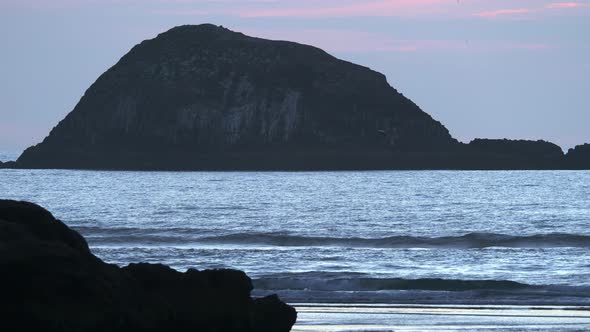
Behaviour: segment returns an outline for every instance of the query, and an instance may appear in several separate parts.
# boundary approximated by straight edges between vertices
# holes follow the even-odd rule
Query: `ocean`
[[[0,151],[0,162],[12,161],[16,161],[16,160],[20,155],[20,153],[19,152],[9,151]]]
[[[107,262],[124,265],[134,262],[164,263],[178,269],[235,268],[246,271],[255,283],[254,296],[277,292],[286,302],[302,304],[326,304],[421,305],[590,306],[590,171],[421,171],[329,172],[134,172],[46,170],[0,170],[0,198],[33,201],[48,209],[58,218],[85,236],[95,254]]]

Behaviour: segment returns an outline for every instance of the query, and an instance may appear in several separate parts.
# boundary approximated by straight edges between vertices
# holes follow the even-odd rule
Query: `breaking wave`
[[[502,304],[574,305],[585,306],[590,305],[590,287],[584,286],[550,285],[532,285],[506,280],[460,280],[431,278],[419,279],[387,278],[377,278],[361,273],[331,272],[306,272],[302,273],[288,273],[263,276],[253,281],[255,288],[253,295],[260,296],[276,293],[286,300],[296,303],[389,303],[454,304]]]
[[[367,238],[355,237],[351,238],[303,236],[280,233],[241,233],[216,236],[211,235],[223,230],[207,230],[176,228],[166,229],[150,229],[130,228],[114,229],[82,228],[78,229],[93,245],[123,244],[178,245],[194,246],[205,245],[273,246],[280,247],[339,247],[362,248],[442,248],[471,249],[496,247],[511,248],[590,248],[590,236],[560,233],[540,234],[524,236],[515,236],[491,233],[471,233],[460,236],[432,237],[396,236],[380,238]]]
[[[372,291],[395,290],[418,290],[441,291],[499,290],[513,290],[538,287],[517,282],[505,280],[458,280],[434,278],[413,279],[395,278],[380,278],[370,277],[361,273],[307,272],[309,273],[292,273],[267,276],[254,280],[255,288],[271,290],[305,290],[328,291]]]
[[[396,236],[381,238],[346,238],[324,237],[308,237],[292,235],[286,235],[267,233],[256,233],[254,234],[236,234],[202,238],[202,242],[225,244],[260,245],[282,246],[337,247],[382,248],[481,248],[496,247],[519,248],[590,247],[590,236],[555,233],[526,236],[516,236],[488,233],[472,233],[461,236],[437,237]]]

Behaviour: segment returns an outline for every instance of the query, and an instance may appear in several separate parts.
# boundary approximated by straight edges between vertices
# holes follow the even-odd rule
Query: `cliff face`
[[[184,273],[179,272],[162,265],[134,264],[122,268],[104,263],[91,253],[84,238],[40,207],[30,203],[0,200],[0,284],[3,326],[16,327],[23,331],[73,332],[78,331],[111,331],[116,332],[139,331],[207,331],[264,332],[289,332],[296,319],[295,309],[282,302],[275,295],[259,299],[251,299],[252,281],[243,272],[231,270],[188,271]]]
[[[319,49],[290,42],[272,41],[251,37],[212,25],[178,27],[136,46],[92,85],[72,112],[54,128],[43,142],[26,150],[17,162],[23,167],[94,168],[204,168],[208,165],[258,160],[257,164],[264,165],[264,160],[305,159],[311,162],[331,153],[333,157],[357,159],[355,152],[369,154],[374,158],[381,158],[391,152],[420,152],[450,149],[457,144],[446,128],[389,85],[383,75],[367,68],[337,59]]]

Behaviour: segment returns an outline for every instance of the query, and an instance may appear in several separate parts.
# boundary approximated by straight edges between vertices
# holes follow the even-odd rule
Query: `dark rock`
[[[1,289],[0,305],[3,309],[3,326],[14,326],[22,330],[57,331],[236,331],[289,331],[296,318],[295,310],[276,298],[255,300],[250,298],[251,281],[243,272],[230,270],[200,271],[192,270],[182,273],[161,265],[136,264],[123,268],[107,264],[93,256],[83,238],[39,206],[31,203],[0,200],[0,285]]]
[[[271,295],[264,298],[258,299],[254,301],[254,305],[251,314],[250,319],[253,325],[254,331],[284,331],[290,329],[290,327],[294,325],[297,317],[295,309],[287,305],[280,300],[277,295]]]
[[[526,140],[490,139],[475,139],[467,145],[465,163],[469,165],[473,168],[488,169],[554,169],[562,167],[564,155],[562,149],[557,145],[553,143],[541,140],[536,141]]]
[[[563,151],[559,146],[553,143],[541,140],[534,141],[528,140],[489,139],[476,139],[468,144],[472,148],[483,152],[487,152],[500,155],[510,155],[536,159],[554,158],[558,159],[563,157]]]
[[[566,158],[566,167],[573,169],[590,169],[590,144],[582,144],[584,145],[579,145],[572,149],[569,149]]]
[[[266,169],[395,168],[397,161],[392,152],[402,156],[409,152],[447,151],[458,145],[446,128],[389,85],[384,75],[364,67],[340,60],[317,48],[289,42],[258,39],[212,25],[180,26],[136,46],[92,85],[71,113],[55,127],[43,142],[26,150],[18,159],[19,167],[28,168],[151,169]]]
[[[5,168],[17,168],[18,165],[17,164],[15,161],[11,161],[3,162],[0,161],[0,169]]]
[[[69,228],[60,221],[55,219],[48,211],[32,203],[27,202],[7,201],[2,200],[0,206],[0,216],[3,230],[0,235],[3,242],[14,242],[33,241],[64,244],[81,253],[90,255],[90,250],[84,238],[77,232]]]

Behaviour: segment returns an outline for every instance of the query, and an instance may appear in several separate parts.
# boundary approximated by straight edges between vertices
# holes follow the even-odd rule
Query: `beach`
[[[454,331],[500,331],[504,332],[513,331],[590,331],[590,308],[582,307],[558,306],[455,306],[433,305],[378,305],[340,304],[336,305],[326,304],[295,304],[298,314],[298,322],[293,329],[294,332],[315,331],[319,332],[388,331],[420,332],[441,331],[449,332]]]

